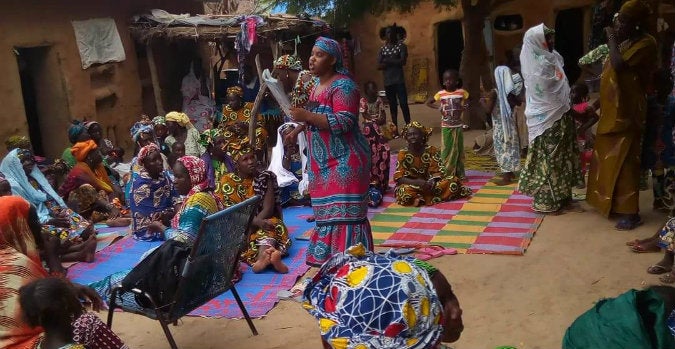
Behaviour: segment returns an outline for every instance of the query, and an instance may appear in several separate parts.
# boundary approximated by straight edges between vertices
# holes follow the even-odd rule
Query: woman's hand
[[[166,228],[165,227],[161,222],[155,221],[154,221],[147,226],[147,230],[152,233],[162,233],[164,232]]]
[[[283,144],[297,144],[298,136],[301,131],[302,133],[302,128],[300,127],[296,127],[295,129],[285,136],[283,140]]]
[[[92,305],[92,309],[95,311],[100,311],[103,306],[103,302],[101,298],[97,292],[91,288],[77,283],[73,283],[77,296],[80,299],[89,301]]]
[[[298,122],[307,122],[311,117],[312,115],[313,114],[305,109],[296,107],[291,107],[290,110],[291,117],[293,121]]]

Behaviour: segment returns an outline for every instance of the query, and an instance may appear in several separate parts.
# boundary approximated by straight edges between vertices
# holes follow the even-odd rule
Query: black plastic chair
[[[248,239],[248,233],[254,210],[260,200],[260,196],[255,196],[250,199],[204,218],[201,224],[197,238],[184,267],[172,302],[160,308],[148,293],[137,288],[125,289],[121,284],[114,287],[110,297],[107,324],[111,328],[115,308],[145,316],[159,321],[172,349],[178,348],[168,326],[171,323],[177,324],[177,320],[216,297],[229,290],[233,295],[253,334],[259,335],[232,282],[235,271],[239,266],[239,256]],[[137,304],[133,306],[116,303],[119,297],[131,299],[143,296],[146,300],[145,304],[153,304],[148,308],[142,307],[135,302],[124,302]],[[143,267],[141,262],[135,268]]]

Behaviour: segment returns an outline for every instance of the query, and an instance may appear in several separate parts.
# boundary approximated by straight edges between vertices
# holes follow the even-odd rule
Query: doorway
[[[555,33],[555,48],[560,53],[564,60],[564,70],[571,85],[574,84],[580,76],[581,70],[578,65],[578,59],[583,56],[584,52],[584,8],[573,8],[559,11],[556,17]]]
[[[64,139],[60,137],[54,137],[54,130],[65,130],[70,120],[67,100],[60,70],[58,56],[51,46],[38,46],[36,47],[16,47],[15,50],[20,78],[23,99],[30,140],[35,154],[42,156],[59,157],[63,148],[66,144]]]
[[[438,82],[442,81],[442,74],[447,69],[452,69],[459,70],[461,62],[462,53],[464,48],[464,44],[463,31],[461,21],[454,20],[441,22],[437,25],[437,41],[436,45],[437,49]]]

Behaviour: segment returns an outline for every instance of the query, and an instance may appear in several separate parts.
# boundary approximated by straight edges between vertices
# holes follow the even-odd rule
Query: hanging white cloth
[[[570,109],[570,89],[567,78],[563,70],[563,58],[557,51],[548,49],[544,32],[544,23],[528,29],[524,37],[522,50],[520,55],[521,69],[526,90],[526,106],[525,113],[527,122],[530,144],[553,125],[557,121]]]
[[[124,61],[126,58],[120,35],[118,32],[115,21],[111,18],[98,18],[80,21],[72,21],[72,23],[83,69],[87,69],[94,64],[99,64]]]
[[[299,124],[293,122],[289,122],[281,125],[277,130],[277,143],[273,149],[269,167],[268,170],[274,173],[277,178],[278,186],[282,188],[294,183],[298,183],[298,190],[301,194],[308,190],[309,180],[308,175],[306,170],[307,166],[307,157],[306,152],[307,146],[307,142],[304,131],[298,135],[298,140],[299,152],[301,157],[302,173],[302,180],[299,181],[293,173],[283,167],[284,148],[283,141],[282,130],[290,126],[299,127]]]

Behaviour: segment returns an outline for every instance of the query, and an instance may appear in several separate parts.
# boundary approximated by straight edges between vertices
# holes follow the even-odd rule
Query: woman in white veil
[[[575,141],[576,134],[572,117],[570,113],[569,83],[563,69],[563,57],[554,49],[555,41],[555,32],[542,24],[529,29],[525,34],[520,58],[526,93],[526,115],[529,134],[529,145],[526,163],[520,176],[519,187],[521,192],[533,197],[532,210],[545,213],[558,214],[568,211],[580,211],[582,208],[572,203],[572,189],[584,181],[581,175],[578,151]]]

